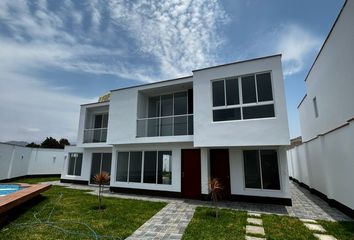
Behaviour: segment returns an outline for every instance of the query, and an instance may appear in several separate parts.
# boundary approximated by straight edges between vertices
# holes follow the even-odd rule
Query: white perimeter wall
[[[30,148],[0,143],[0,180],[29,175],[54,174],[60,174],[62,170],[64,161],[64,150],[60,149],[44,149]]]
[[[354,2],[349,0],[346,5],[333,30],[322,50],[306,81],[307,96],[301,104],[299,108],[299,114],[302,137],[303,141],[307,141],[315,137],[339,126],[354,116],[354,95],[353,93],[354,87]],[[313,98],[316,98],[319,116],[316,118],[314,113]]]
[[[329,199],[333,199],[353,209],[354,209],[354,190],[353,186],[354,180],[354,176],[353,172],[354,168],[354,121],[351,121],[348,125],[330,133],[319,137],[314,140],[293,148],[287,151],[288,158],[289,174],[292,177],[302,182],[326,195]]]

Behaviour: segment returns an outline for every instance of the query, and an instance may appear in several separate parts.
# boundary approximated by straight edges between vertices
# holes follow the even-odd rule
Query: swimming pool
[[[5,196],[14,192],[21,190],[23,187],[19,186],[21,185],[15,184],[0,184],[0,197]]]

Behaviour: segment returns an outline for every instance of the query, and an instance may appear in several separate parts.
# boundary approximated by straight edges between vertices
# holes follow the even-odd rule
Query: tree
[[[64,149],[66,145],[69,146],[70,146],[70,141],[69,143],[68,139],[64,138],[62,138],[59,140],[59,144],[62,146],[60,147]]]
[[[43,148],[62,148],[62,147],[59,142],[55,139],[51,137],[48,137],[42,142],[40,147]]]
[[[37,148],[41,147],[40,146],[40,145],[33,142],[32,142],[28,144],[27,143],[26,147]]]
[[[109,173],[103,171],[101,172],[96,174],[93,178],[94,182],[99,185],[98,197],[99,199],[99,210],[101,209],[102,201],[102,192],[104,185],[108,183],[110,181],[110,177]]]

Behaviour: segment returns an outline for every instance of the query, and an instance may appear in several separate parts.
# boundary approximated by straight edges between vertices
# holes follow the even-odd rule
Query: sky
[[[138,1],[124,0],[93,0],[89,1],[69,0],[0,0],[0,141],[18,140],[40,142],[46,137],[67,138],[72,142],[76,142],[80,104],[92,102],[96,102],[99,96],[113,89],[191,75],[194,69],[281,53],[282,59],[290,133],[291,138],[301,135],[298,117],[297,106],[306,92],[304,80],[312,64],[345,0],[222,0],[179,0],[164,1],[142,0]]]

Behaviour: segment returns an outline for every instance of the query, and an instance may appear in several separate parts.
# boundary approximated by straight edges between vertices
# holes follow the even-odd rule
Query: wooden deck
[[[25,188],[18,191],[2,197],[0,197],[0,214],[4,213],[21,204],[37,196],[41,193],[49,189],[52,186],[49,184],[31,184],[33,185],[27,184],[18,184]]]

